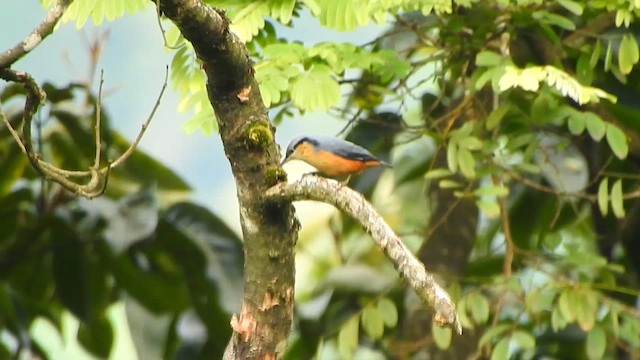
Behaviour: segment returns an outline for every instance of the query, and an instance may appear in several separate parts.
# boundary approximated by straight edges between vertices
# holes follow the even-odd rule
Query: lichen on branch
[[[307,175],[292,184],[282,183],[278,184],[268,190],[265,195],[267,200],[276,202],[284,200],[288,201],[313,200],[325,202],[333,205],[359,222],[416,293],[419,297],[433,308],[435,312],[433,319],[438,325],[451,327],[460,335],[462,330],[454,304],[447,292],[436,282],[433,276],[427,272],[423,264],[417,259],[366,199],[361,194],[334,180],[327,179],[312,175]]]

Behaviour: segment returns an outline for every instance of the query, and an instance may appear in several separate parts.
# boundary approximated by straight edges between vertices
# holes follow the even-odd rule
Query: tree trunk
[[[156,0],[161,13],[173,21],[187,40],[191,42],[207,76],[207,88],[210,101],[215,111],[223,144],[236,182],[245,252],[245,292],[240,314],[230,319],[234,332],[224,357],[228,359],[276,359],[284,353],[292,321],[294,293],[294,245],[297,238],[298,225],[293,208],[289,202],[271,204],[264,202],[262,196],[266,189],[285,179],[285,175],[279,167],[279,152],[274,140],[274,130],[270,123],[254,77],[250,59],[245,46],[228,28],[229,22],[222,11],[215,10],[198,0]]]

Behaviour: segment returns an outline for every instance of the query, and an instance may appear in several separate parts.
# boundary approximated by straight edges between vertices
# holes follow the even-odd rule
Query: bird
[[[326,136],[315,135],[313,136],[301,136],[293,139],[288,145],[282,165],[290,160],[297,159],[305,162],[314,167],[320,175],[333,178],[346,178],[345,182],[351,175],[359,173],[365,169],[370,167],[383,166],[391,166],[389,164],[377,158],[366,149],[351,142],[338,138]]]

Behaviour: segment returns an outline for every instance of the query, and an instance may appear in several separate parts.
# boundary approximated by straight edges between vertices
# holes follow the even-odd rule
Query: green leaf
[[[474,136],[467,136],[469,137],[462,138],[459,142],[459,147],[472,151],[477,151],[482,149],[483,147],[483,143],[481,140]]]
[[[358,346],[359,321],[359,317],[353,316],[347,320],[343,326],[340,329],[338,336],[338,348],[342,359],[348,360],[352,358],[353,352]]]
[[[246,4],[231,17],[231,24],[229,28],[239,37],[242,42],[248,42],[264,28],[265,24],[264,18],[270,14],[269,4],[269,0],[257,0]]]
[[[626,158],[628,154],[629,150],[628,142],[627,138],[625,134],[620,128],[613,124],[609,123],[607,124],[606,135],[607,141],[614,154],[621,160]]]
[[[608,204],[609,200],[608,189],[608,177],[605,177],[600,183],[598,188],[597,199],[599,209],[602,215],[606,216],[608,212]]]
[[[577,114],[568,118],[568,127],[570,131],[573,135],[579,135],[583,133],[586,127],[586,122],[584,118],[581,114]]]
[[[554,299],[556,294],[553,292],[543,288],[544,289],[536,289],[528,293],[525,299],[526,309],[532,314],[538,314],[542,312],[551,308]]]
[[[466,177],[471,179],[475,178],[476,174],[475,169],[475,160],[471,152],[464,148],[460,147],[458,150],[458,162],[461,173]]]
[[[503,77],[505,70],[503,66],[500,66],[491,68],[485,71],[480,73],[475,82],[474,89],[479,90],[485,86],[490,81],[494,89],[497,89],[497,85],[499,80]]]
[[[591,54],[590,60],[589,64],[591,68],[595,68],[599,60],[600,56],[602,52],[602,42],[598,39]]]
[[[382,316],[384,323],[387,327],[391,328],[395,327],[398,321],[398,314],[396,305],[388,298],[381,298],[378,302],[378,310]]]
[[[127,253],[117,257],[111,255],[111,251],[105,243],[98,243],[98,250],[102,259],[106,262],[119,287],[127,291],[136,301],[140,303],[149,311],[155,314],[170,313],[177,313],[185,310],[190,304],[188,289],[183,278],[158,270],[151,272],[141,268]]]
[[[560,5],[574,14],[578,16],[581,16],[583,12],[583,5],[577,2],[570,0],[557,0]]]
[[[486,216],[493,219],[493,218],[497,218],[500,214],[500,208],[498,204],[496,202],[492,201],[476,201],[476,205],[481,212]]]
[[[508,360],[509,358],[509,338],[504,338],[499,341],[493,349],[491,355],[490,360]]]
[[[268,4],[271,6],[271,16],[276,19],[277,19],[283,24],[289,24],[295,8],[296,0],[283,0],[281,1],[272,1]]]
[[[457,302],[457,310],[461,326],[464,328],[469,329],[474,329],[475,327],[468,315],[466,297]]]
[[[491,185],[489,186],[483,186],[474,190],[474,194],[477,196],[485,196],[506,197],[509,193],[509,189],[506,187],[500,185],[500,186]]]
[[[377,340],[381,338],[384,332],[384,321],[382,316],[380,312],[377,307],[371,306],[366,306],[363,310],[361,318],[361,324],[366,334],[373,340]]]
[[[573,295],[573,291],[570,289],[563,292],[559,297],[557,306],[563,317],[567,322],[571,322],[575,320],[576,316],[575,302],[575,298]]]
[[[443,189],[446,189],[459,188],[463,186],[463,184],[459,182],[447,179],[446,179],[439,181],[439,187]]]
[[[9,147],[8,151],[3,154],[4,158],[0,159],[0,197],[6,195],[15,183],[21,176],[28,162],[27,157],[23,154],[18,146],[15,144]]]
[[[574,301],[572,305],[574,308],[575,320],[583,331],[590,331],[593,327],[595,323],[598,307],[598,301],[596,293],[592,291],[587,291],[583,290],[575,293],[573,297]]]
[[[469,309],[474,320],[477,325],[482,325],[488,321],[490,313],[490,306],[488,301],[485,296],[478,292],[473,292],[468,295],[467,302]]]
[[[557,332],[565,328],[569,322],[564,316],[563,317],[562,311],[559,306],[555,306],[552,311],[551,322],[551,326],[554,331]]]
[[[439,169],[434,169],[430,171],[428,171],[425,175],[425,179],[437,179],[453,175],[453,173],[448,169],[441,168]]]
[[[553,13],[549,13],[545,11],[543,18],[548,24],[557,26],[566,30],[572,31],[576,29],[575,23],[570,19],[566,17]]]
[[[56,285],[56,293],[63,304],[80,320],[86,322],[91,322],[105,310],[109,302],[106,278],[106,273],[96,265],[96,261],[90,254],[86,245],[73,230],[57,219],[48,225],[55,234],[55,239],[60,239],[54,247],[52,271]]]
[[[507,103],[502,105],[501,105],[496,109],[490,113],[486,120],[485,125],[486,129],[490,131],[496,128],[509,110],[509,104]]]
[[[436,345],[439,349],[444,350],[448,349],[451,344],[452,336],[452,332],[451,328],[447,327],[441,327],[432,322],[432,333],[434,341]]]
[[[578,59],[576,66],[576,77],[581,84],[589,85],[593,82],[594,72],[592,67],[590,63],[591,59],[591,54],[583,53]]]
[[[82,322],[78,330],[77,337],[78,340],[86,350],[100,358],[108,358],[110,353],[114,338],[114,332],[110,321],[104,315],[95,319],[89,323]]]
[[[619,337],[620,326],[619,319],[619,314],[620,310],[617,305],[612,305],[609,309],[610,328],[612,334],[615,338]]]
[[[525,350],[531,350],[535,348],[536,342],[535,337],[531,333],[520,330],[516,330],[511,337],[514,342],[521,348]]]
[[[328,110],[332,106],[337,105],[340,99],[340,88],[338,83],[331,75],[331,71],[328,66],[321,64],[314,64],[307,72],[300,75],[294,82],[291,91],[291,96],[294,104],[304,111],[315,111],[319,110],[324,111]]]
[[[560,233],[558,232],[551,232],[553,233],[548,233],[544,235],[543,241],[543,245],[548,249],[553,251],[554,250],[562,243],[562,237]]]
[[[607,72],[611,69],[612,63],[613,50],[613,46],[612,41],[608,41],[607,47],[605,55],[604,66],[605,72]]]
[[[350,0],[325,0],[317,2],[320,12],[318,18],[321,25],[340,31],[353,31],[358,25],[363,26],[369,23],[370,6],[368,2],[358,2]]]
[[[613,185],[611,191],[610,199],[611,203],[611,207],[615,216],[620,219],[624,218],[625,214],[624,206],[623,201],[622,180],[618,179]]]
[[[503,57],[499,53],[492,51],[482,51],[477,54],[476,59],[476,66],[482,66],[489,67],[499,65],[503,61]]]
[[[490,327],[485,331],[481,337],[478,342],[478,346],[479,348],[483,347],[495,338],[499,337],[501,335],[512,327],[510,324],[498,324]]]
[[[595,326],[588,332],[585,344],[586,348],[586,353],[589,358],[594,360],[603,358],[607,346],[607,342],[606,335],[604,329],[600,326]]]
[[[583,114],[586,127],[590,135],[595,141],[599,141],[605,136],[607,125],[599,116],[592,112],[585,112]]]
[[[626,75],[630,73],[634,66],[640,59],[640,51],[638,47],[638,44],[633,34],[624,34],[621,41],[618,54],[618,65],[622,74]]]
[[[73,2],[69,7],[62,18],[62,22],[66,22],[75,20],[77,29],[82,28],[90,17],[95,25],[100,25],[105,18],[109,21],[122,17],[126,12],[130,14],[143,10],[148,3],[144,0],[79,0]]]
[[[447,148],[447,162],[449,170],[453,173],[456,173],[458,170],[458,148],[456,143],[451,141],[450,141]]]

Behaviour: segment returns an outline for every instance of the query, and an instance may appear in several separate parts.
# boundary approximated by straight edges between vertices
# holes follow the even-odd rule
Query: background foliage
[[[225,10],[234,31],[249,46],[263,98],[275,122],[316,110],[344,119],[346,137],[394,163],[394,171],[369,171],[350,184],[367,195],[422,261],[442,279],[457,302],[465,334],[455,338],[448,329],[431,328],[428,311],[406,289],[389,264],[354,222],[335,214],[321,230],[307,232],[298,245],[299,264],[296,324],[286,357],[291,359],[318,358],[402,359],[523,358],[595,359],[640,357],[640,314],[637,309],[639,260],[638,143],[640,117],[638,1],[543,1],[327,0],[225,0],[208,2]],[[169,314],[172,320],[163,326],[162,358],[218,357],[229,333],[228,317],[239,301],[242,257],[239,238],[207,210],[175,199],[189,188],[164,165],[139,152],[109,179],[108,197],[92,203],[80,201],[36,177],[3,127],[0,177],[2,305],[0,311],[4,327],[20,345],[17,350],[4,344],[5,355],[26,348],[47,357],[26,331],[33,320],[40,316],[58,325],[61,311],[69,311],[81,321],[78,340],[97,356],[107,356],[114,333],[104,314],[110,304],[124,297],[151,321],[159,314]],[[70,168],[86,166],[91,158],[91,125],[95,102],[88,88],[57,88],[48,88],[50,109],[39,125],[42,154]],[[164,23],[167,46],[175,53],[171,69],[172,85],[184,98],[180,108],[195,112],[186,128],[212,132],[216,127],[195,53],[170,23]],[[309,47],[278,37],[276,23],[293,27],[291,20],[315,18],[321,26],[344,32],[373,23],[389,23],[389,30],[367,44],[347,44],[335,39]],[[77,0],[66,16],[80,27],[90,18],[96,23],[142,8],[145,1]],[[19,123],[19,111],[9,112],[7,105],[22,95],[16,88],[5,87],[1,99],[12,120]],[[106,125],[108,151],[120,152],[128,145]],[[190,340],[179,330],[185,322],[187,327],[204,326],[206,336]],[[78,103],[79,94],[93,100]]]

